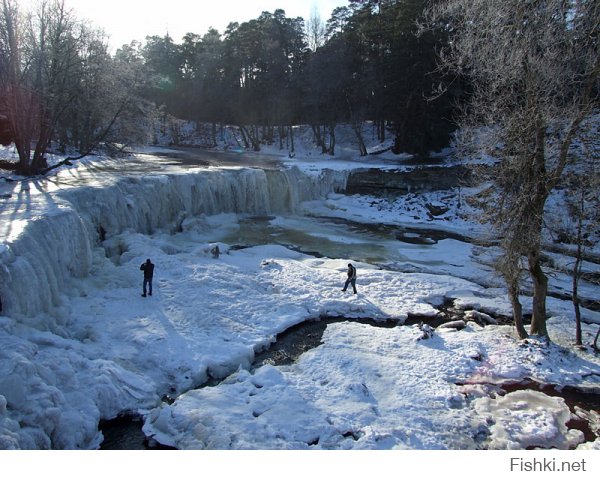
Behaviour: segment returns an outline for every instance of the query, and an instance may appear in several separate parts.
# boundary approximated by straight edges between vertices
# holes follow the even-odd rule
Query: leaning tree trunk
[[[256,125],[252,125],[247,128],[241,125],[240,124],[240,129],[243,135],[245,143],[248,145],[248,139],[253,149],[253,151],[258,152],[260,151],[260,144],[258,138],[258,128]]]
[[[352,127],[354,131],[357,138],[360,156],[366,156],[368,152],[365,145],[361,130],[362,124],[355,112],[350,98],[346,95],[346,100],[348,105],[351,121]]]
[[[503,253],[499,258],[494,267],[500,272],[505,281],[508,288],[508,295],[512,307],[514,324],[518,335],[522,340],[527,338],[528,334],[523,323],[523,309],[519,298],[521,279],[521,255],[516,251],[508,238],[505,238],[502,245]]]
[[[249,144],[246,134],[245,129],[242,125],[239,125],[239,129],[241,134],[242,140],[246,149],[248,149],[250,145]]]
[[[367,149],[362,135],[360,123],[356,123],[352,125],[357,139],[360,155],[361,156],[366,156],[368,155],[368,151]]]
[[[30,168],[30,174],[38,174],[48,167],[47,161],[45,155],[50,143],[52,135],[52,129],[50,125],[49,114],[41,108],[40,114],[39,133]]]
[[[509,287],[509,296],[511,304],[513,311],[513,317],[516,329],[520,339],[525,340],[528,336],[528,335],[523,323],[522,309],[522,305],[519,300],[518,289],[514,284]]]

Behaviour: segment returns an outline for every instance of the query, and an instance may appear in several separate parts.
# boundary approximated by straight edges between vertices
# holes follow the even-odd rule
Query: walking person
[[[146,297],[147,289],[148,286],[148,294],[152,297],[152,284],[154,269],[154,264],[152,264],[151,260],[147,258],[146,262],[141,265],[140,270],[144,272],[143,285],[143,292],[142,297]]]
[[[345,292],[347,289],[349,284],[351,284],[353,288],[353,293],[357,295],[356,282],[356,278],[357,274],[356,269],[351,263],[348,264],[347,277],[344,287],[341,292]]]

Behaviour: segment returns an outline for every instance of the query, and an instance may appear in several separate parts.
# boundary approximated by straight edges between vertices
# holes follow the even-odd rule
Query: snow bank
[[[187,392],[171,405],[165,404],[149,413],[143,430],[161,443],[184,449],[520,449],[531,447],[568,449],[580,444],[585,448],[595,448],[593,444],[584,444],[582,432],[566,428],[572,414],[562,399],[527,390],[492,399],[462,385],[479,377],[483,369],[500,380],[526,375],[543,376],[546,366],[557,360],[559,352],[522,348],[509,333],[507,327],[488,327],[483,329],[471,323],[462,331],[437,330],[431,339],[422,340],[417,326],[386,329],[352,323],[341,323],[328,326],[321,346],[306,353],[294,364],[280,367],[264,366],[252,372],[242,368],[217,386]],[[574,359],[564,365],[564,373],[578,371],[578,361]]]

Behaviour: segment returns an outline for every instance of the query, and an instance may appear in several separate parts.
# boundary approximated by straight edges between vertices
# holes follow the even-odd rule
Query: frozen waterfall
[[[103,240],[126,231],[150,234],[158,230],[176,231],[184,219],[204,214],[235,213],[259,215],[294,213],[301,202],[320,198],[332,192],[346,189],[347,172],[325,170],[316,175],[309,175],[296,168],[282,170],[240,169],[218,169],[139,176],[116,177],[110,184],[100,186],[84,185],[60,189],[51,193],[43,190],[39,195],[29,197],[26,204],[20,196],[8,199],[2,214],[3,227],[0,233],[0,294],[4,313],[25,320],[41,313],[52,313],[60,325],[60,296],[75,279],[87,276],[91,269],[94,249],[100,247]],[[12,226],[17,216],[26,219],[18,231]]]

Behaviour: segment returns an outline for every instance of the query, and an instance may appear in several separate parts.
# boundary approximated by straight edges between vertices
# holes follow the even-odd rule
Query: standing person
[[[356,278],[357,274],[356,269],[350,262],[348,265],[347,276],[347,278],[343,290],[342,288],[342,292],[345,292],[347,289],[349,284],[351,284],[353,288],[353,293],[357,295],[356,284]]]
[[[151,297],[152,295],[152,284],[154,268],[154,264],[152,264],[151,260],[147,258],[146,262],[141,265],[140,270],[144,272],[143,287],[143,292],[142,297],[146,297],[147,287],[148,285],[148,292]]]

